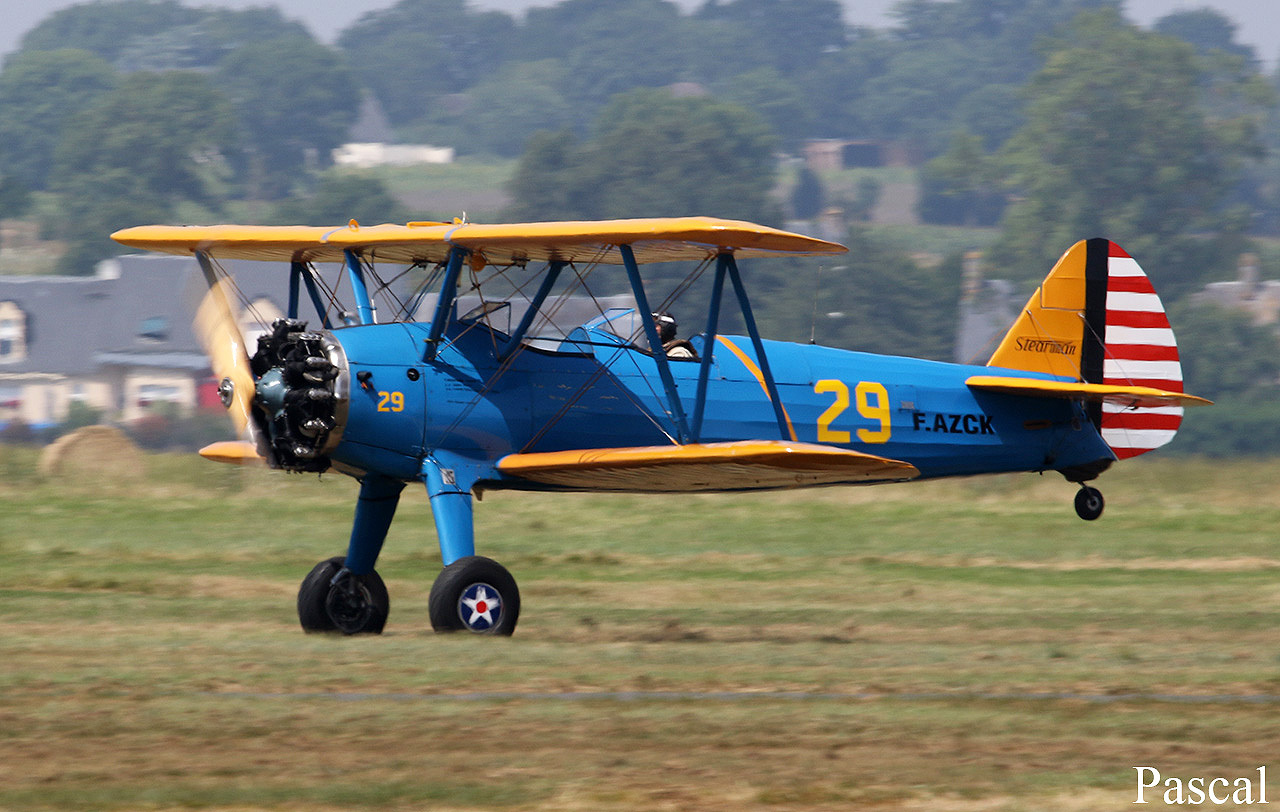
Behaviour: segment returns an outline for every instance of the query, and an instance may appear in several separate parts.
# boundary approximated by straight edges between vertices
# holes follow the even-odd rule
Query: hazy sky
[[[1259,57],[1272,67],[1280,51],[1280,4],[1269,0],[1127,0],[1125,5],[1129,18],[1144,26],[1171,12],[1207,7],[1217,8],[1237,24],[1237,40],[1255,48]],[[188,0],[187,6],[212,5],[239,8],[276,4],[289,16],[301,20],[321,39],[331,42],[337,33],[366,12],[395,5],[395,0]],[[81,0],[24,0],[24,2],[8,2],[3,25],[0,29],[0,54],[15,49],[23,34],[54,10],[75,4]],[[843,0],[848,22],[881,27],[887,25],[886,11],[896,0]],[[471,0],[474,6],[516,12],[531,6],[554,4],[553,0]],[[687,9],[699,4],[698,0],[676,0]]]

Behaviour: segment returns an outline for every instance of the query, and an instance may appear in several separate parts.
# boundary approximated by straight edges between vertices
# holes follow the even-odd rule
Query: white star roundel
[[[494,627],[501,617],[502,607],[501,595],[489,584],[477,583],[467,586],[459,600],[458,609],[460,617],[469,630],[480,632],[486,631]]]

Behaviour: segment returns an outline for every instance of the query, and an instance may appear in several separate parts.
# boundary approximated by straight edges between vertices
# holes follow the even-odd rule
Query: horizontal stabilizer
[[[754,441],[645,447],[630,447],[513,454],[499,459],[497,467],[502,473],[546,485],[591,491],[670,492],[726,491],[909,480],[919,476],[919,471],[909,463],[822,445],[764,440]]]
[[[210,444],[200,449],[199,454],[206,459],[218,462],[243,465],[258,465],[263,464],[267,461],[257,453],[255,444],[245,441],[223,441]]]
[[[1036,397],[1062,398],[1104,403],[1129,408],[1211,405],[1211,401],[1196,396],[1144,386],[1087,383],[998,376],[974,376],[966,380],[966,384],[973,389]]]

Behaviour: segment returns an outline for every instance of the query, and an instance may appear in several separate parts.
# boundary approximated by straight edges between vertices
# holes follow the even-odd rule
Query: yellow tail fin
[[[1082,241],[1072,246],[1058,261],[1041,285],[1032,296],[988,362],[988,366],[1001,367],[1047,373],[1084,381],[1084,352],[1086,344],[1087,276],[1088,242]]]

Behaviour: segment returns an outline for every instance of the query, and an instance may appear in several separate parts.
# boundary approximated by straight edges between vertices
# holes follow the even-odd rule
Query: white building
[[[435,147],[427,145],[406,145],[371,142],[346,143],[332,151],[333,162],[337,165],[366,169],[381,166],[403,166],[419,164],[449,164],[454,160],[455,150],[449,147]]]

